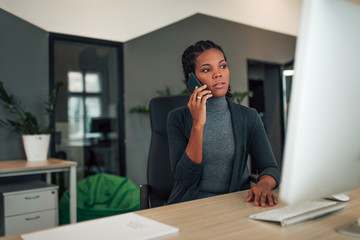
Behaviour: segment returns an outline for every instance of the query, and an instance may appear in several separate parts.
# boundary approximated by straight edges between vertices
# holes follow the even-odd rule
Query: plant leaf
[[[16,103],[14,97],[8,94],[5,89],[2,81],[0,81],[0,101],[4,104],[4,108],[8,110],[8,112],[14,116],[14,117],[18,116],[18,118],[12,119],[5,119],[7,120],[0,119],[0,127],[11,126],[14,133],[28,134],[32,134],[51,133],[54,129],[51,128],[51,123],[47,126],[43,128],[40,127],[37,119],[34,115],[29,112],[24,111],[20,104]],[[63,84],[63,82],[58,82],[55,86],[53,90],[49,94],[49,100],[45,104],[45,112],[49,115],[50,119],[54,110],[54,106],[58,92],[60,88]]]
[[[0,81],[0,99],[5,103],[9,105],[13,105],[14,101],[13,103],[13,97],[12,95],[8,95],[5,89],[2,81]]]
[[[131,107],[133,108],[129,109],[129,113],[148,113],[149,111],[148,107],[144,106],[143,106],[137,105],[139,106]]]

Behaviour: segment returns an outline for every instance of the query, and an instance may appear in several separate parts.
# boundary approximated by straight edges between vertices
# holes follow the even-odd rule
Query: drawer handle
[[[26,200],[28,200],[40,198],[40,195],[36,195],[38,196],[29,197],[25,197]]]
[[[24,219],[28,221],[33,220],[40,219],[40,216],[35,216],[37,217],[28,218],[26,218]]]

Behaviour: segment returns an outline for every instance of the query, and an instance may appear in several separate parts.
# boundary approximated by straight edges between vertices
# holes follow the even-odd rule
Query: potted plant
[[[47,126],[40,126],[36,116],[29,112],[15,99],[13,95],[9,95],[5,89],[2,81],[0,81],[0,103],[12,118],[0,119],[0,128],[5,127],[11,127],[13,133],[22,134],[23,142],[27,160],[30,161],[45,161],[47,158],[50,139],[50,135],[54,130],[50,121]],[[45,112],[49,117],[51,119],[53,115],[56,97],[60,88],[63,84],[62,82],[58,82],[49,94],[49,99],[45,103]]]

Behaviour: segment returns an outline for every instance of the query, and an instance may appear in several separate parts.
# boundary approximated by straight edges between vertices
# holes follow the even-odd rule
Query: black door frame
[[[54,74],[54,42],[57,40],[89,44],[100,45],[108,47],[113,47],[117,49],[118,69],[118,84],[117,94],[118,99],[117,105],[118,127],[119,131],[118,133],[119,163],[119,168],[120,176],[126,176],[125,146],[125,129],[124,90],[124,76],[123,43],[111,41],[89,38],[70,35],[54,33],[49,33],[49,85],[50,89],[53,89],[55,83]],[[55,156],[55,145],[54,136],[52,136],[52,140],[50,146],[50,156],[53,157]],[[51,121],[54,128],[55,120],[55,116]]]
[[[279,136],[268,136],[270,143],[277,140],[272,140],[275,138],[279,138],[280,142],[280,149],[273,149],[275,157],[280,169],[281,169],[284,145],[285,138],[284,125],[284,117],[283,119],[284,111],[283,107],[282,86],[282,71],[290,62],[285,64],[269,62],[259,60],[251,59],[247,59],[247,67],[249,70],[249,65],[254,64],[262,65],[264,70],[264,82],[266,78],[274,78],[274,83],[276,79],[277,86],[273,87],[280,94],[274,97],[279,98],[274,102],[278,101],[277,107],[278,112],[274,112],[279,119],[280,123],[279,132],[275,135]],[[250,79],[248,74],[248,87],[250,84]],[[266,111],[266,102],[265,104],[265,113]],[[251,108],[250,102],[249,105]]]

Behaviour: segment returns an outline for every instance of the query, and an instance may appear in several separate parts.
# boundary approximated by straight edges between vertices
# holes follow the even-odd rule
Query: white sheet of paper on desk
[[[131,239],[150,239],[177,232],[179,231],[179,229],[153,220],[133,213],[127,213],[125,214],[117,215],[115,216],[68,225],[58,227],[46,230],[21,235],[22,239],[27,240],[56,240],[73,239],[80,240],[78,239],[95,240],[104,239],[108,240]]]

